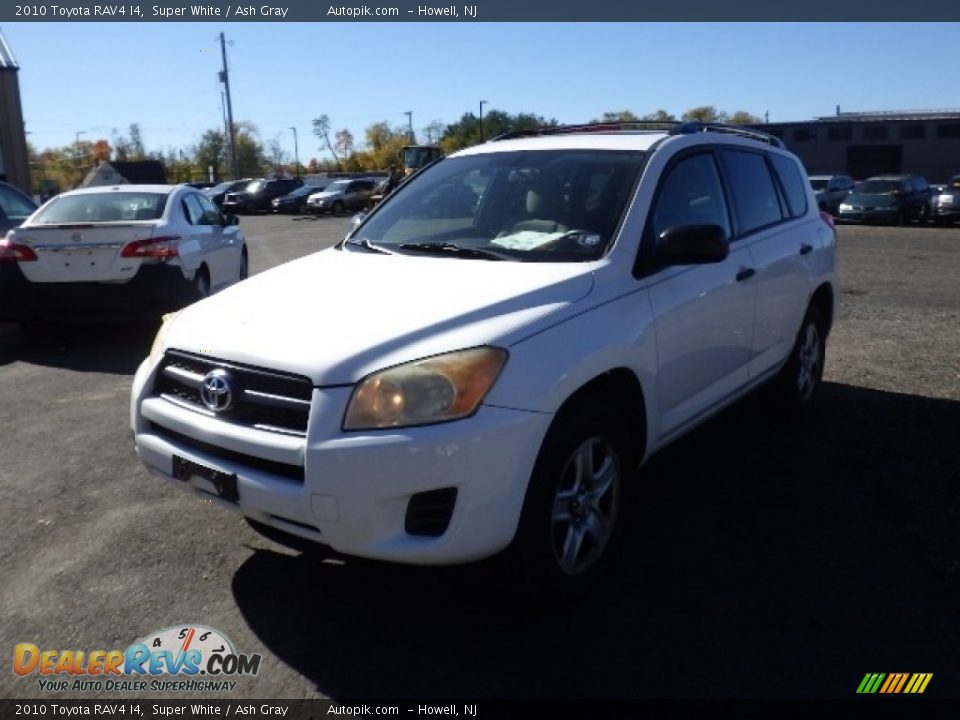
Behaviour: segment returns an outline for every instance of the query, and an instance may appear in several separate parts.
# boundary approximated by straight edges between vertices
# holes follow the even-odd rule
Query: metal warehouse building
[[[791,151],[801,158],[810,174],[847,174],[857,179],[882,174],[912,173],[922,175],[930,182],[943,182],[960,172],[960,110],[854,112],[839,112],[835,115],[802,122],[772,123],[752,126],[780,137]]]

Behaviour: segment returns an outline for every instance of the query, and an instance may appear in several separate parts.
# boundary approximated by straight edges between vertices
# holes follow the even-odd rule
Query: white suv
[[[809,405],[819,387],[835,300],[835,232],[819,211],[803,167],[775,137],[725,126],[682,124],[668,131],[587,126],[543,129],[507,136],[451,155],[415,176],[357,224],[341,245],[264,273],[184,310],[165,324],[133,384],[131,415],[137,451],[151,473],[242,514],[264,533],[295,535],[352,555],[421,564],[461,563],[500,553],[532,587],[562,591],[587,584],[604,565],[625,518],[621,516],[622,488],[645,458],[746,393],[769,380],[783,402],[797,409]]]

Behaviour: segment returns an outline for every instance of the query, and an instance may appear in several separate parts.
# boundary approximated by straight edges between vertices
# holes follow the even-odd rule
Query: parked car
[[[223,201],[227,193],[235,192],[246,188],[253,180],[249,178],[239,180],[225,181],[211,188],[206,189],[202,192],[219,208],[222,207]]]
[[[95,187],[66,192],[50,200],[0,243],[0,319],[30,322],[85,316],[159,316],[245,278],[249,269],[245,239],[235,216],[225,216],[200,192],[185,185],[126,185],[114,187]]]
[[[304,182],[301,177],[294,178],[262,179],[253,181],[240,191],[228,192],[225,196],[222,206],[225,212],[242,213],[252,213],[269,211],[273,199],[287,194],[293,190],[302,186]]]
[[[948,183],[933,197],[933,208],[932,215],[934,223],[940,226],[960,221],[960,174],[952,177]]]
[[[272,212],[308,214],[307,201],[309,196],[316,193],[322,192],[326,186],[304,185],[281,197],[275,198],[271,201]]]
[[[37,209],[37,204],[27,195],[14,186],[0,181],[0,239],[9,230],[21,224]],[[4,255],[0,255],[1,262]]]
[[[313,541],[352,555],[419,564],[462,563],[501,553],[504,582],[549,595],[590,587],[609,560],[626,519],[625,486],[645,459],[745,394],[767,383],[782,407],[801,412],[817,398],[836,301],[835,232],[829,216],[820,212],[802,164],[777,138],[755,131],[693,123],[665,132],[612,131],[609,125],[527,131],[460,151],[420,171],[355,226],[340,245],[283,265],[182,311],[165,323],[133,380],[131,421],[138,455],[153,475],[247,517],[255,528],[271,537]],[[764,440],[743,435],[739,453]]]
[[[361,210],[365,207],[367,200],[373,193],[377,185],[377,180],[364,178],[365,179],[339,179],[329,184],[322,192],[311,195],[307,202],[308,212],[315,213],[331,212],[337,214],[341,214],[345,212]]]
[[[837,220],[841,222],[860,223],[881,223],[901,225],[908,221],[914,221],[920,224],[926,223],[930,216],[930,190],[926,180],[922,176],[913,175],[874,176],[857,185],[854,190],[840,205]]]
[[[820,209],[828,212],[832,215],[837,215],[840,204],[854,188],[855,183],[852,177],[845,175],[815,175],[808,178],[813,188],[818,205]]]

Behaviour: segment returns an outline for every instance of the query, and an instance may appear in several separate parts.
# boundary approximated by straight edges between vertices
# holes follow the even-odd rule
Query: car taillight
[[[0,262],[6,261],[11,262],[24,262],[35,261],[38,259],[33,249],[28,246],[12,242],[5,238],[0,241]]]
[[[134,241],[125,246],[121,253],[121,257],[138,258],[169,258],[179,256],[178,245],[181,238],[177,236],[161,236],[158,237]]]

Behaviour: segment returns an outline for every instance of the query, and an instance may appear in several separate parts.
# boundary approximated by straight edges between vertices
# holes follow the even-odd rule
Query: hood
[[[315,193],[311,193],[310,196],[314,198],[321,199],[326,199],[344,196],[344,192],[342,190],[332,191],[323,191],[319,191]]]
[[[422,357],[485,344],[506,346],[542,326],[589,294],[593,286],[593,264],[583,263],[524,263],[365,253],[329,249],[259,274],[182,311],[168,325],[163,346],[247,364],[305,375],[317,385],[352,384],[373,371]]]

